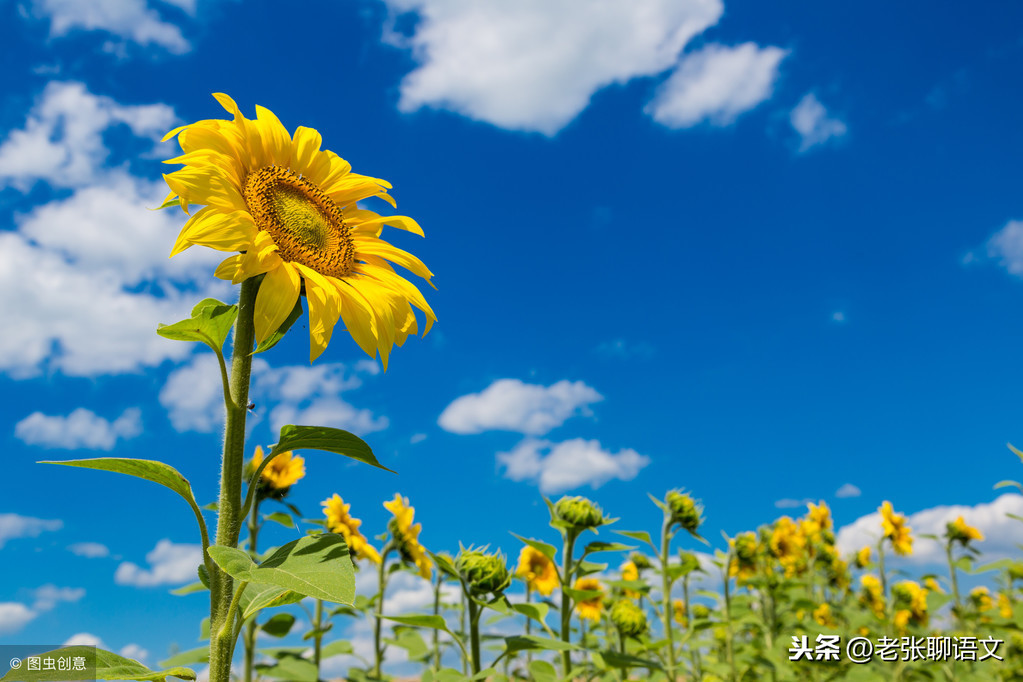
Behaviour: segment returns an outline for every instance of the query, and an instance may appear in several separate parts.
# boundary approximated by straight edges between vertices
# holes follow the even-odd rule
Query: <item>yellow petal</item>
[[[358,218],[352,217],[351,222],[353,229],[363,232],[371,233],[378,237],[381,233],[382,227],[386,225],[411,232],[425,238],[425,234],[417,222],[411,218],[404,216],[388,216],[384,217],[376,216],[377,217],[359,222]],[[346,212],[346,220],[348,220],[350,212]],[[359,213],[373,213],[368,211],[359,211]]]
[[[257,104],[256,109],[258,122],[262,129],[262,137],[265,151],[268,157],[275,160],[281,164],[287,163],[290,158],[292,142],[290,135],[273,112]]]
[[[340,314],[340,296],[335,286],[322,275],[311,268],[299,263],[293,263],[305,281],[305,292],[308,303],[310,340],[311,347],[310,356],[310,362],[314,361],[327,347]]]
[[[298,299],[300,290],[300,278],[297,271],[286,262],[282,262],[280,266],[267,272],[260,286],[255,303],[254,320],[257,345],[262,342],[270,335],[277,330],[292,311]]]
[[[206,207],[197,213],[187,222],[178,238],[171,255],[175,255],[194,243],[223,251],[243,251],[251,248],[257,234],[257,229],[250,215],[245,211],[236,211],[225,213]]]

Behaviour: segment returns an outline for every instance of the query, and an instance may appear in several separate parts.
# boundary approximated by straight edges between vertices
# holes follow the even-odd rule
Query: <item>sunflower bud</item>
[[[462,551],[456,561],[456,567],[460,575],[468,585],[472,594],[477,595],[489,593],[499,594],[510,584],[511,578],[504,557],[500,553],[488,554],[480,550],[470,550]]]
[[[652,565],[648,557],[644,554],[636,552],[630,556],[630,560],[636,568],[639,573],[641,573],[646,570],[650,569]]]
[[[565,496],[554,505],[554,511],[557,518],[567,524],[577,532],[598,527],[604,523],[602,511],[596,504],[584,497],[569,497]]]
[[[692,607],[692,614],[694,618],[700,618],[705,619],[710,616],[710,608],[703,604],[694,604]]]
[[[701,523],[701,510],[690,495],[677,490],[667,492],[666,502],[671,514],[671,520],[673,524],[677,524],[691,533],[695,533]]]
[[[647,620],[646,615],[633,601],[626,599],[620,599],[611,607],[610,616],[612,621],[621,634],[626,637],[639,637],[647,630]]]

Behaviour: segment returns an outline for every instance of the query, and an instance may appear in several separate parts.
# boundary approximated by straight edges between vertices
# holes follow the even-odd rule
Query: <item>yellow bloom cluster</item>
[[[912,551],[913,538],[910,534],[911,529],[906,524],[906,519],[904,515],[895,513],[891,502],[885,500],[879,509],[882,519],[882,525],[885,538],[890,540],[896,553],[903,556],[910,555]]]
[[[413,524],[414,508],[410,506],[407,498],[403,498],[400,494],[396,494],[392,501],[384,503],[384,507],[392,513],[393,517],[389,525],[391,533],[402,555],[403,560],[415,566],[420,576],[429,580],[432,573],[432,564],[418,538],[421,530],[421,524]]]
[[[355,559],[366,558],[379,565],[381,561],[381,557],[379,553],[367,540],[363,534],[359,531],[362,521],[350,515],[350,504],[344,503],[342,499],[338,494],[334,495],[321,503],[327,520],[327,528],[332,532],[341,534],[345,539],[350,553]]]
[[[859,603],[869,609],[879,618],[884,619],[886,605],[881,583],[878,577],[871,574],[861,575],[861,584],[863,589],[859,598]]]
[[[776,521],[770,536],[769,544],[771,553],[780,563],[784,569],[786,577],[792,577],[802,572],[805,568],[804,553],[807,541],[806,537],[803,533],[800,525],[787,516],[783,516]]]

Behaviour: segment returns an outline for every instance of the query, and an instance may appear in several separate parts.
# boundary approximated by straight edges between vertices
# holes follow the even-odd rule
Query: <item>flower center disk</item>
[[[268,233],[278,247],[281,258],[287,261],[300,263],[324,275],[340,278],[350,274],[355,259],[350,229],[344,222],[342,210],[314,184],[287,169],[277,166],[270,166],[248,175],[245,181],[244,198],[257,228]]]

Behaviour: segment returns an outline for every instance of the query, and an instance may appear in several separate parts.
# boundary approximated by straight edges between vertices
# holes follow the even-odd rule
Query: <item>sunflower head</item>
[[[740,583],[748,581],[756,574],[757,562],[759,547],[756,534],[752,532],[744,532],[737,535],[732,541],[735,556],[729,566],[729,577],[736,578]]]
[[[378,551],[371,545],[359,529],[363,521],[350,515],[350,504],[344,502],[338,494],[334,495],[321,503],[324,508],[328,530],[343,535],[353,559],[366,558],[378,565],[381,563],[381,557]]]
[[[257,494],[261,497],[266,498],[282,499],[288,494],[290,487],[305,476],[304,458],[287,451],[277,454],[262,470],[258,484]],[[256,446],[253,456],[248,465],[247,473],[250,477],[262,463],[264,459],[264,453],[261,446]]]
[[[666,495],[665,501],[671,516],[671,522],[680,526],[689,532],[695,534],[702,521],[702,509],[693,499],[690,495],[678,490],[671,490]]]
[[[822,627],[836,627],[837,624],[829,604],[825,602],[821,604],[813,611],[812,615],[815,622]]]
[[[612,606],[610,612],[611,621],[624,637],[640,637],[647,629],[647,618],[645,612],[629,599],[625,598],[616,601]]]
[[[421,577],[429,579],[432,573],[432,563],[426,553],[425,549],[418,539],[421,529],[421,524],[413,524],[414,514],[414,508],[409,505],[409,500],[396,493],[394,500],[384,503],[384,507],[394,515],[387,526],[404,563],[415,568]]]
[[[961,514],[953,521],[946,524],[946,532],[945,537],[952,543],[959,543],[964,546],[968,545],[972,541],[980,541],[984,540],[984,535],[980,530],[967,524]]]
[[[536,591],[545,596],[550,596],[555,588],[559,586],[559,579],[555,565],[545,554],[528,545],[521,549],[515,575],[526,583],[527,589]]]
[[[859,599],[859,603],[868,608],[879,618],[883,618],[885,613],[885,600],[880,580],[875,576],[871,574],[866,574],[861,577],[861,584],[862,588]]]
[[[171,191],[168,200],[176,199],[186,212],[191,204],[204,206],[186,222],[172,250],[173,256],[196,244],[235,254],[221,263],[214,275],[235,283],[262,276],[255,302],[254,317],[256,341],[261,344],[282,327],[304,294],[309,314],[311,361],[324,352],[340,319],[359,347],[373,358],[379,353],[385,369],[391,349],[419,330],[413,306],[426,314],[425,334],[436,318],[418,289],[392,268],[394,263],[428,281],[433,275],[419,259],[379,238],[385,225],[423,235],[420,226],[408,216],[382,216],[359,207],[358,202],[375,196],[393,205],[387,181],[353,173],[349,164],[333,152],[320,149],[321,135],[315,130],[299,126],[291,135],[270,110],[257,106],[257,119],[247,119],[229,96],[218,93],[213,95],[233,118],[203,120],[174,129],[164,139],[176,136],[184,154],[167,161],[184,167],[164,176]]]
[[[579,533],[587,529],[594,529],[607,523],[599,506],[587,498],[579,496],[573,497],[566,496],[560,499],[554,506],[554,516],[566,527],[575,533]]]
[[[460,576],[468,586],[471,594],[477,596],[487,594],[499,595],[507,588],[511,581],[504,556],[498,552],[492,554],[482,550],[468,549],[461,552],[456,560],[455,566]]]
[[[687,627],[688,621],[686,610],[686,604],[684,600],[680,599],[674,599],[672,602],[672,607],[673,621],[684,627]]]
[[[882,519],[882,525],[885,537],[891,541],[893,548],[897,554],[905,556],[911,554],[913,539],[910,533],[911,528],[906,525],[906,519],[904,515],[895,513],[892,504],[886,500],[879,509]]]
[[[786,515],[776,520],[770,535],[769,546],[771,554],[777,559],[784,569],[786,577],[791,577],[805,570],[805,551],[807,540],[800,525]]]
[[[854,561],[857,568],[863,569],[870,565],[871,561],[872,549],[869,545],[860,549],[857,553]]]
[[[635,552],[630,555],[630,561],[636,568],[639,573],[649,569],[652,567],[649,557],[642,553],[638,552]]]
[[[574,589],[580,591],[594,591],[599,592],[599,594],[584,600],[577,601],[575,605],[575,609],[580,619],[585,619],[594,622],[598,622],[601,616],[603,605],[603,598],[605,591],[603,584],[596,578],[590,577],[581,577],[576,580],[573,586]]]

